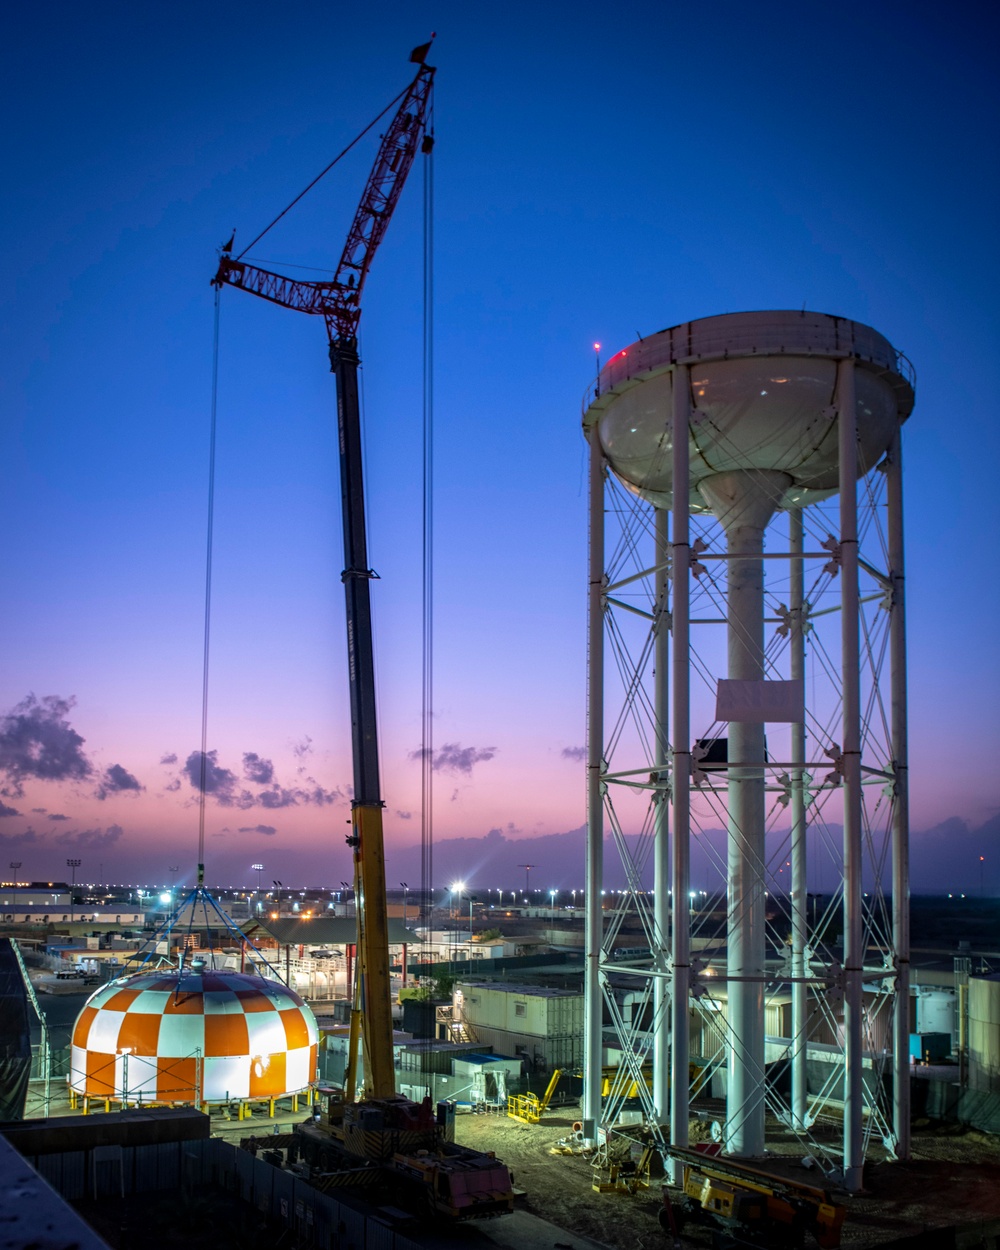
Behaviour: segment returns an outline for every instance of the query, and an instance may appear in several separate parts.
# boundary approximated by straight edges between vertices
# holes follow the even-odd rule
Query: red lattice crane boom
[[[385,234],[418,149],[429,154],[434,140],[427,130],[428,111],[435,70],[424,63],[430,44],[417,48],[410,58],[419,62],[419,68],[383,138],[333,278],[327,281],[305,282],[252,266],[224,252],[214,282],[234,286],[293,310],[325,317],[331,345],[354,345],[361,312],[361,294],[375,254]]]

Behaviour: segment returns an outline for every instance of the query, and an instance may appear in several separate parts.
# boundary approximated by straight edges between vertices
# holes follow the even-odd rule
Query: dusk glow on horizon
[[[0,853],[20,880],[149,881],[172,894],[194,883],[200,774],[207,778],[206,879],[258,890],[273,880],[330,887],[350,878],[351,764],[335,396],[322,323],[228,289],[221,296],[208,752],[199,752],[215,266],[219,247],[236,225],[236,255],[409,81],[408,52],[437,29],[434,169],[434,884],[475,894],[518,885],[536,864],[546,907],[584,885],[587,473],[579,406],[595,369],[646,335],[690,319],[739,309],[817,309],[873,325],[915,364],[917,404],[904,430],[913,889],[1000,894],[1000,819],[996,545],[998,436],[994,249],[996,93],[977,8],[944,22],[926,3],[902,9],[848,3],[841,22],[793,5],[751,10],[726,0],[713,11],[710,59],[703,16],[639,2],[621,24],[594,4],[480,11],[447,0],[340,12],[310,0],[281,12],[259,4],[136,8],[115,2],[97,9],[24,7],[8,20],[5,249],[2,457],[5,609],[0,629]],[[419,154],[365,288],[360,347],[388,879],[420,882],[423,237],[426,160]],[[334,268],[378,142],[377,127],[245,259],[314,281]]]

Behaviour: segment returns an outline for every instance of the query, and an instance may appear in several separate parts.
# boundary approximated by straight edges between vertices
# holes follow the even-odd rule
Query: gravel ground
[[[928,1229],[1000,1220],[1000,1140],[977,1132],[923,1127],[914,1131],[912,1160],[908,1164],[872,1161],[866,1168],[866,1193],[843,1200],[849,1207],[841,1242],[846,1247],[873,1247]],[[634,1194],[599,1194],[592,1189],[592,1162],[582,1154],[557,1154],[559,1140],[568,1136],[578,1112],[572,1108],[550,1113],[538,1127],[495,1116],[460,1116],[456,1124],[457,1140],[481,1150],[493,1150],[514,1171],[516,1187],[527,1191],[518,1202],[531,1212],[578,1235],[587,1236],[617,1250],[642,1250],[667,1244],[658,1224],[660,1180]],[[685,1229],[685,1242],[693,1246],[711,1244],[706,1229]]]

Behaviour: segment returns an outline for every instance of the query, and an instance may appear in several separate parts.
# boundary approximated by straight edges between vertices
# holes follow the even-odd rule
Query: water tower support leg
[[[690,564],[689,475],[690,378],[688,365],[677,365],[674,372],[672,393],[673,485],[673,789],[674,839],[672,851],[672,947],[670,1141],[674,1146],[688,1147],[689,1141],[689,988],[690,966],[690,788],[691,772],[689,636],[689,568]]]
[[[862,824],[857,489],[858,470],[854,362],[849,359],[838,362],[837,395],[839,454],[839,476],[842,637],[843,717],[842,728],[844,920],[844,1186],[850,1193],[861,1190],[863,1167],[863,1078],[862,1063],[863,1015]]]
[[[601,1116],[602,1040],[603,997],[600,967],[603,936],[602,887],[604,818],[603,814],[604,648],[604,491],[605,469],[597,429],[590,430],[589,517],[587,811],[585,1009],[583,1115],[585,1135],[595,1138]]]
[[[790,799],[791,833],[790,858],[791,864],[792,983],[791,1030],[792,1123],[797,1133],[807,1130],[807,1015],[808,991],[804,979],[807,970],[806,949],[808,939],[807,892],[807,829],[804,774],[806,742],[805,722],[791,724],[791,790]],[[801,507],[789,509],[790,588],[790,677],[804,682],[805,666],[803,520]]]
[[[906,659],[901,433],[898,428],[889,453],[887,472],[888,540],[890,576],[893,584],[890,624],[892,751],[896,778],[892,830],[893,883],[892,888],[894,950],[897,963],[894,1051],[894,1127],[897,1158],[907,1160],[910,1156],[910,1073],[909,1068],[910,990],[908,758],[907,668]]]
[[[654,969],[659,973],[654,982],[654,1015],[657,1031],[653,1052],[653,1099],[658,1122],[665,1124],[669,1113],[669,1049],[665,1025],[669,1001],[668,984],[665,976],[669,928],[669,794],[662,787],[654,792],[654,925],[658,946],[654,953]],[[666,781],[669,771],[669,583],[667,564],[669,549],[669,514],[663,509],[657,509],[655,516],[655,622],[654,679],[655,753],[654,762],[661,785]]]

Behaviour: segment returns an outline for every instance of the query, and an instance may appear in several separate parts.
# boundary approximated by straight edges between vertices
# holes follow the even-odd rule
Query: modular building
[[[454,990],[453,1018],[465,1024],[474,1040],[498,1053],[518,1057],[538,1071],[578,1067],[582,1062],[583,994],[577,991],[495,982],[466,981],[458,984]]]
[[[1000,1094],[1000,973],[969,977],[968,986],[968,1028],[969,1088],[982,1092]]]

